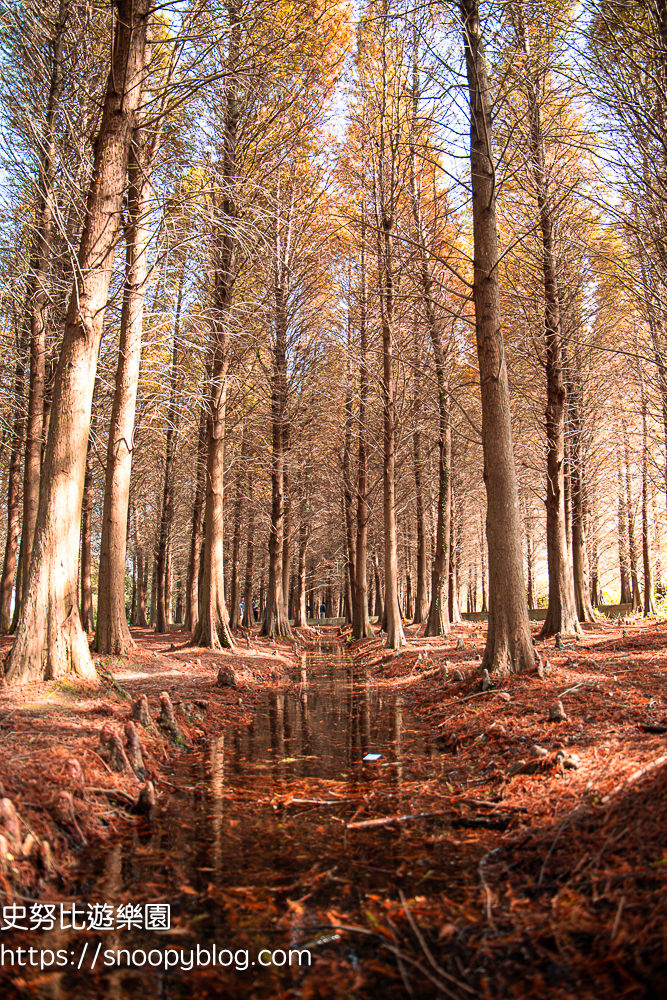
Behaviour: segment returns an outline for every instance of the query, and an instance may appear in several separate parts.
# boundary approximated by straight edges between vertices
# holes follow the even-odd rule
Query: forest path
[[[73,899],[117,907],[126,904],[167,903],[171,909],[171,928],[163,933],[136,927],[131,930],[56,930],[40,935],[40,947],[78,956],[101,949],[111,963],[120,949],[130,950],[117,969],[106,964],[27,975],[31,996],[50,998],[55,993],[116,1000],[154,993],[157,980],[164,998],[218,995],[263,997],[319,995],[319,984],[328,983],[329,995],[342,997],[365,982],[363,995],[405,996],[405,987],[382,935],[368,936],[369,913],[381,918],[384,899],[402,889],[413,896],[417,879],[422,892],[450,891],[457,861],[443,834],[447,828],[441,811],[412,822],[364,827],[365,821],[407,815],[423,810],[424,784],[438,776],[443,760],[413,729],[399,691],[387,691],[373,681],[368,670],[353,667],[343,641],[321,636],[286,689],[261,697],[249,725],[229,725],[205,744],[178,756],[165,776],[171,793],[163,799],[153,828],[133,828],[104,846],[93,846],[81,853]],[[171,680],[177,693],[179,666],[161,662],[142,670],[135,662],[116,672],[116,680],[134,695],[143,687]],[[152,953],[154,962],[168,950],[186,955],[169,971],[149,966],[142,956]],[[211,957],[215,942],[219,962],[188,970],[190,952],[198,946]],[[281,964],[288,949],[310,950],[314,967]],[[264,969],[260,964],[260,949],[279,952],[277,963]],[[342,932],[337,926],[362,925],[360,934]],[[435,845],[424,851],[424,822]]]

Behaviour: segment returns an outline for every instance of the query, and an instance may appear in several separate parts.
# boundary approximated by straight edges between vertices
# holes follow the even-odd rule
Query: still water
[[[5,947],[47,950],[45,969],[4,965],[0,973],[0,997],[131,999],[144,996],[174,999],[215,997],[400,997],[407,989],[382,938],[340,930],[342,924],[374,929],[385,898],[399,889],[430,894],[449,886],[454,869],[441,820],[428,821],[429,846],[422,846],[412,825],[346,831],[347,821],[411,813],[411,791],[441,777],[442,759],[408,729],[400,694],[380,690],[366,673],[351,666],[341,643],[322,643],[304,659],[288,693],[271,695],[257,711],[252,725],[230,729],[175,762],[154,826],[129,832],[81,855],[77,887],[63,911],[56,905],[56,927],[2,937]],[[426,996],[418,981],[411,981],[411,988]]]

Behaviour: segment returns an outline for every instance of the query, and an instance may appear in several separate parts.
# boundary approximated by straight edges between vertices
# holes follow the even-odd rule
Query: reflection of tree
[[[209,774],[211,837],[211,865],[214,870],[216,879],[220,879],[222,864],[222,842],[224,774],[225,755],[224,746],[224,734],[212,740],[209,752]]]

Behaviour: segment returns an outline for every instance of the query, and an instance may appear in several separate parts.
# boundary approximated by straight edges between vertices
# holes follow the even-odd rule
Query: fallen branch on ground
[[[447,814],[441,810],[437,812],[421,812],[391,817],[352,822],[346,824],[346,829],[364,829],[405,823],[415,819],[439,817]]]

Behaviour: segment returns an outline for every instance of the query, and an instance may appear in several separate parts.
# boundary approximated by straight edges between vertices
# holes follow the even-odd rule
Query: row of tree
[[[344,4],[193,0],[172,9],[141,0],[95,5],[59,2],[3,4],[3,337],[3,471],[7,504],[0,624],[16,635],[5,673],[10,680],[94,672],[86,632],[94,626],[97,652],[125,654],[132,642],[127,620],[165,632],[171,619],[185,622],[197,644],[230,648],[242,598],[245,627],[259,610],[263,634],[286,636],[321,604],[348,617],[356,637],[370,635],[370,615],[378,614],[391,649],[404,644],[404,615],[424,624],[427,635],[446,635],[465,591],[468,610],[489,610],[485,667],[521,671],[535,662],[528,620],[546,551],[549,605],[543,634],[579,633],[614,565],[623,599],[652,612],[666,472],[667,368],[663,302],[665,248],[662,114],[667,54],[667,17],[662,4],[592,3],[585,7],[553,2],[420,5],[372,0],[354,17]],[[636,503],[641,509],[641,558],[636,530]]]

